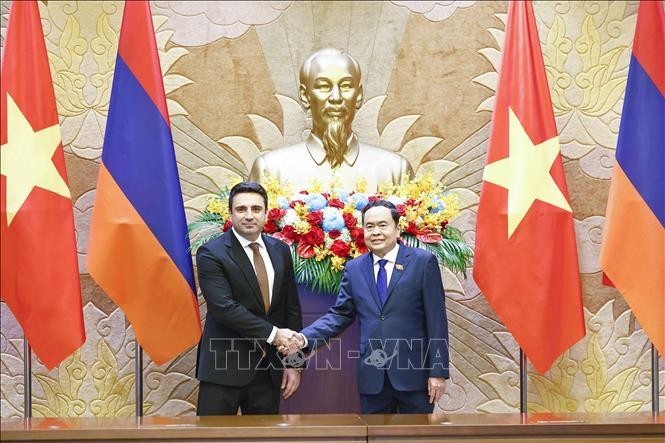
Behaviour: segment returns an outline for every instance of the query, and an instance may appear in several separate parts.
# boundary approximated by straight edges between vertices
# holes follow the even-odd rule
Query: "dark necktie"
[[[387,296],[387,272],[385,266],[388,260],[382,259],[378,261],[380,267],[377,274],[377,290],[380,302],[382,307],[385,304]]]
[[[267,312],[270,306],[269,285],[268,276],[264,260],[259,251],[260,245],[256,242],[248,244],[253,253],[253,262],[263,301],[265,310]]]

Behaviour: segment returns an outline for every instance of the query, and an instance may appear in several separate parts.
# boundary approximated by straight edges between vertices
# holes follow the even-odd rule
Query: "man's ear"
[[[356,105],[356,109],[360,109],[363,103],[363,91],[362,84],[360,84],[358,88],[359,92],[358,93]]]
[[[300,84],[299,89],[300,101],[302,105],[305,110],[309,110],[310,109],[310,105],[309,100],[307,96],[307,89],[305,85],[304,84]]]

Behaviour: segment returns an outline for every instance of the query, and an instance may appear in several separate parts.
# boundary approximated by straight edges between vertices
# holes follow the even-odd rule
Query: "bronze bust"
[[[352,125],[356,112],[362,104],[363,95],[360,67],[356,60],[348,54],[340,50],[328,48],[317,51],[308,57],[301,67],[299,93],[303,108],[311,110],[313,124],[311,134],[304,142],[267,152],[256,158],[250,173],[250,180],[261,181],[266,174],[283,181],[288,181],[297,190],[307,188],[314,179],[325,186],[334,179],[347,189],[351,189],[360,179],[366,182],[368,192],[374,192],[383,183],[398,184],[413,174],[411,166],[405,158],[398,154],[359,142],[352,130]]]

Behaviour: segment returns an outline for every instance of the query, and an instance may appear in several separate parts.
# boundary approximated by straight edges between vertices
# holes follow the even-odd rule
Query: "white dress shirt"
[[[236,236],[254,269],[255,274],[256,270],[254,267],[253,252],[249,245],[256,242],[259,246],[259,252],[264,262],[266,269],[268,279],[269,291],[269,299],[272,301],[273,288],[274,284],[274,278],[275,274],[273,265],[262,237],[261,234],[256,241],[249,240],[240,235],[234,228],[232,228],[233,234]],[[267,340],[267,342],[271,344],[277,332],[277,329],[274,325],[272,331]]]
[[[379,260],[384,259],[388,261],[385,266],[387,277],[387,283],[389,284],[393,272],[397,257],[400,245],[398,244],[382,258],[374,254],[372,254],[373,261],[374,265],[374,271],[375,283],[378,276],[378,272],[380,268]]]

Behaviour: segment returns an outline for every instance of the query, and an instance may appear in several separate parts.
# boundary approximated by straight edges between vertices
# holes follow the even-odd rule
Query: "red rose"
[[[283,238],[285,238],[292,242],[298,241],[299,237],[299,236],[295,229],[292,225],[287,225],[282,228],[281,234],[285,237]]]
[[[368,252],[364,240],[364,228],[350,228],[350,234],[352,238],[355,242],[358,250],[361,254],[362,253]]]
[[[270,234],[272,234],[276,232],[278,228],[277,227],[273,220],[268,220],[265,224],[263,229],[265,233]]]
[[[355,231],[352,235],[353,238],[356,244],[357,249],[360,253],[364,253],[368,251],[364,241],[364,231],[362,228],[358,228],[353,231]]]
[[[404,216],[406,214],[406,210],[407,208],[405,204],[399,204],[395,206],[400,216]]]
[[[410,198],[405,201],[405,205],[409,206],[413,206],[417,203],[416,202],[414,199]]]
[[[350,213],[343,213],[343,217],[345,224],[346,227],[350,229],[356,227],[357,223],[357,219]]]
[[[285,210],[278,208],[274,208],[269,210],[267,216],[268,220],[273,221],[277,221],[282,218],[282,217],[286,212]]]
[[[373,195],[375,196],[370,196],[368,197],[368,201],[371,202],[377,201],[381,199],[381,197],[379,196]]]
[[[297,253],[300,257],[305,258],[310,258],[314,257],[315,253],[314,248],[312,245],[307,244],[304,242],[300,242],[298,245],[297,249]]]
[[[340,239],[335,240],[331,246],[331,251],[335,256],[339,257],[344,258],[348,256],[350,251],[350,247],[347,243]]]
[[[340,200],[336,198],[335,198],[328,201],[328,205],[331,207],[339,208],[340,209],[344,208],[345,204]]]
[[[415,223],[416,222],[409,222],[405,230],[406,233],[414,236],[418,234],[420,232],[419,231]]]
[[[319,246],[323,244],[325,239],[325,233],[321,228],[317,227],[312,227],[309,232],[308,232],[302,236],[301,241],[306,243],[312,246]]]
[[[300,200],[293,200],[295,201],[291,201],[289,205],[291,208],[295,208],[296,204],[299,204],[304,205],[304,201]]]
[[[224,224],[222,229],[224,233],[225,232],[232,228],[232,224],[231,220],[227,220]]]
[[[322,223],[323,219],[323,216],[322,211],[312,211],[307,214],[306,219],[308,223],[312,226],[318,226]]]
[[[364,232],[363,228],[359,228],[355,227],[349,229],[349,232],[353,240],[358,241],[358,239],[363,239],[364,241]]]
[[[337,238],[341,235],[341,232],[337,230],[332,230],[328,232],[328,236],[332,239],[336,239]]]

